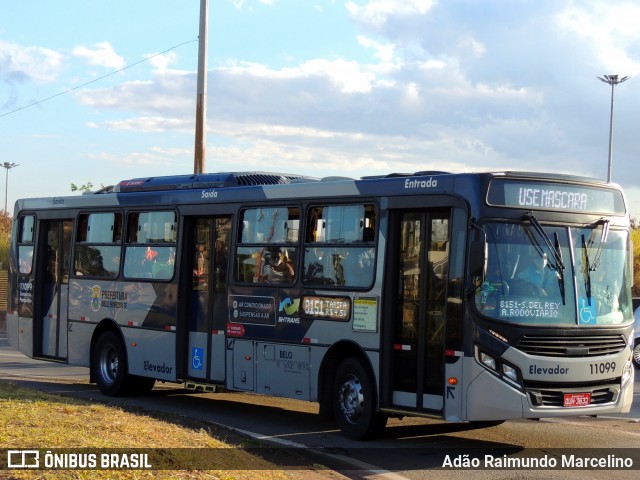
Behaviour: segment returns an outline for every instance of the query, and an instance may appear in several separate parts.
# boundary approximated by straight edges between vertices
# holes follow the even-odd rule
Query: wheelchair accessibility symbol
[[[203,370],[203,366],[204,366],[203,362],[204,350],[203,348],[192,348],[192,366],[193,370]]]
[[[595,324],[596,320],[597,310],[595,305],[589,305],[586,298],[579,298],[580,307],[579,314],[580,320],[580,324]]]

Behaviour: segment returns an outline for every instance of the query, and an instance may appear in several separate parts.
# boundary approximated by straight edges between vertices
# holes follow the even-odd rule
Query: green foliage
[[[86,182],[88,183],[79,186],[73,183],[71,183],[71,191],[73,192],[77,191],[84,192],[92,191],[90,190],[94,187],[93,186],[92,182]]]

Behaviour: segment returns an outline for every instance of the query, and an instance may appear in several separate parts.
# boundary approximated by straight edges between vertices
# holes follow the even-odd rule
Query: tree
[[[10,240],[12,225],[12,219],[10,215],[5,210],[0,213],[0,263],[2,269],[7,269],[9,264],[9,250]]]
[[[10,215],[5,210],[0,213],[0,236],[5,237],[9,237],[11,233],[12,223],[12,219]]]
[[[77,184],[71,183],[71,191],[73,192],[77,191],[84,192],[92,191],[90,190],[94,187],[93,186],[92,182],[87,182],[87,183],[80,186],[75,185]]]

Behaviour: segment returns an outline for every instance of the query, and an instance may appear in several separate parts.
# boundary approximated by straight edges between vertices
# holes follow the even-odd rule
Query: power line
[[[114,71],[92,80],[58,93],[46,98],[42,99],[8,112],[0,114],[0,118],[7,116],[20,111],[40,104],[55,98],[87,86],[94,83],[145,62],[153,58],[166,53],[187,44],[198,42],[198,38],[178,44],[163,51],[150,56],[132,64],[126,66],[118,70]]]

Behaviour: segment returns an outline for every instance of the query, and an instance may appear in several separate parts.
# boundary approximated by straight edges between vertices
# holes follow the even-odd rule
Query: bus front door
[[[67,359],[67,339],[69,288],[69,275],[72,239],[72,220],[43,221],[39,230],[42,235],[39,242],[39,260],[35,265],[36,285],[42,285],[34,317],[35,321],[34,330],[34,356],[61,359]]]
[[[192,281],[189,287],[188,309],[189,326],[187,356],[187,372],[190,379],[218,383],[225,381],[225,331],[228,318],[227,295],[227,277],[231,223],[231,216],[218,216],[216,217],[198,217],[193,219],[190,238],[191,252]]]
[[[385,377],[391,393],[386,402],[394,407],[422,411],[442,412],[444,407],[444,349],[447,275],[449,259],[449,228],[450,210],[440,209],[429,211],[398,211],[392,218],[391,253],[389,264],[391,293],[392,323],[389,328],[386,368],[388,373]]]

